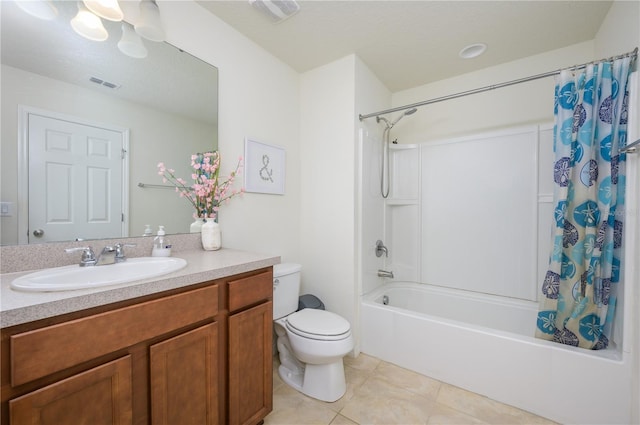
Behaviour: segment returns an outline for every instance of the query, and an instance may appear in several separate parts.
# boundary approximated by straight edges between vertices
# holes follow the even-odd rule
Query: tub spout
[[[379,277],[391,278],[392,280],[394,277],[394,275],[392,271],[388,271],[379,269],[377,273]]]

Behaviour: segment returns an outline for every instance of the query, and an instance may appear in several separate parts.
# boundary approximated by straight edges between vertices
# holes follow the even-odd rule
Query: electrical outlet
[[[0,202],[0,216],[3,217],[9,217],[13,215],[13,209],[14,204],[11,202]]]

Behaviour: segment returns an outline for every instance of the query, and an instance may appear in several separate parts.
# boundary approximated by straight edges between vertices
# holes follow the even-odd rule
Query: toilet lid
[[[295,332],[303,336],[308,336],[341,337],[350,332],[350,325],[348,321],[342,317],[334,313],[323,310],[306,308],[290,315],[287,318],[287,323],[291,331]]]

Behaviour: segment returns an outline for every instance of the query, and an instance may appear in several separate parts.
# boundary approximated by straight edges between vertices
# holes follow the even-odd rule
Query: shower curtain
[[[549,267],[541,287],[542,292],[536,330],[537,337],[565,344],[591,349],[607,348],[619,280],[624,217],[625,165],[626,155],[618,151],[627,144],[626,135],[629,76],[633,60],[629,57],[621,59],[590,64],[582,71],[564,71],[557,77],[555,90],[554,165],[554,220]]]

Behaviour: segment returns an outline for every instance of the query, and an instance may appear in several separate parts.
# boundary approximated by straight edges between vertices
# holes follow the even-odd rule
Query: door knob
[[[44,234],[44,230],[40,229],[37,229],[33,231],[33,235],[36,237],[42,237]]]

